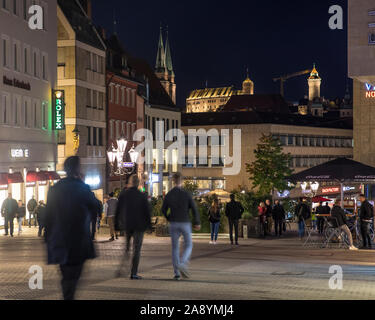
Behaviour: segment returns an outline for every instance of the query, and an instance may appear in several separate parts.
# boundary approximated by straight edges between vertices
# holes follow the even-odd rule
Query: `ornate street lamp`
[[[311,189],[314,195],[316,194],[319,188],[319,183],[317,182],[312,182],[314,183],[310,183]]]

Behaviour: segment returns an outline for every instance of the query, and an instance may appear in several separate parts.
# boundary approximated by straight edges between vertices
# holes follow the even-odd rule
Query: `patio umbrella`
[[[312,198],[312,202],[316,203],[323,202],[329,202],[333,200],[331,200],[320,196],[316,196]]]
[[[325,182],[336,181],[340,183],[341,189],[341,200],[343,200],[343,187],[345,182],[375,183],[375,168],[347,158],[337,158],[337,159],[330,161],[295,174],[287,178],[288,181],[295,182],[302,182],[306,181],[317,182]],[[343,202],[341,202],[342,206]]]

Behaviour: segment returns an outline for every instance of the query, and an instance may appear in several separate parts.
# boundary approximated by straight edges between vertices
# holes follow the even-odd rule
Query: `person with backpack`
[[[220,219],[221,219],[219,202],[217,198],[215,198],[213,202],[211,208],[210,206],[208,217],[209,215],[209,220],[211,228],[211,239],[210,244],[216,244],[217,242],[218,235],[220,224]]]
[[[298,227],[298,234],[301,241],[303,237],[305,232],[305,224],[306,220],[310,219],[311,215],[311,211],[309,207],[306,202],[306,199],[305,199],[301,197],[298,204],[295,209],[295,216],[297,217]]]
[[[370,225],[372,221],[374,215],[373,210],[373,206],[369,203],[364,194],[360,194],[359,199],[361,203],[361,206],[359,210],[360,226],[362,238],[363,241],[361,249],[367,249],[365,248],[371,249],[372,243],[371,245],[370,229]]]
[[[228,217],[229,227],[230,239],[232,246],[233,244],[233,229],[234,227],[235,237],[235,245],[238,245],[238,231],[239,219],[241,219],[244,209],[241,204],[240,202],[235,201],[235,195],[231,193],[230,197],[231,201],[226,205],[226,216]]]

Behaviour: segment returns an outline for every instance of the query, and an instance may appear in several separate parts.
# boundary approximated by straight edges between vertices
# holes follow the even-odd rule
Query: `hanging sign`
[[[62,90],[57,90],[53,91],[53,129],[58,131],[60,130],[64,130],[65,128],[65,98],[64,91]]]

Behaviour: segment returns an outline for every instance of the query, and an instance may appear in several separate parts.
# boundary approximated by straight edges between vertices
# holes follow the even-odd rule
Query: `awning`
[[[57,172],[53,171],[40,171],[48,177],[48,180],[54,181],[56,180],[60,180],[61,178],[60,176]]]
[[[10,184],[23,183],[24,181],[24,180],[21,173],[19,172],[15,172],[17,173],[9,173],[8,176],[8,184]]]
[[[43,171],[37,172],[33,171],[29,171],[27,174],[26,178],[26,182],[31,182],[44,181],[48,181],[49,179],[48,175],[46,175]]]
[[[8,173],[0,173],[0,185],[8,185]]]

